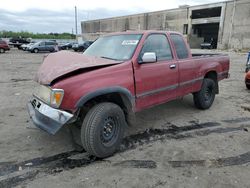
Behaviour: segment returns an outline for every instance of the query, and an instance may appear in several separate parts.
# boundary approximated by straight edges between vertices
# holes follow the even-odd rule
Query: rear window
[[[55,42],[45,42],[45,45],[55,45]]]
[[[174,44],[176,50],[177,56],[179,59],[183,59],[188,58],[189,55],[188,52],[187,48],[182,36],[181,36],[177,34],[171,34],[171,38]]]

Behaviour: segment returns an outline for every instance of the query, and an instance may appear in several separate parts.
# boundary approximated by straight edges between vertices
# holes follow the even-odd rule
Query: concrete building
[[[194,6],[183,5],[176,9],[166,10],[118,17],[96,20],[85,21],[81,22],[82,34],[85,39],[94,39],[106,33],[130,30],[172,30],[181,32],[186,36],[192,48],[199,48],[202,42],[210,42],[212,38],[218,49],[250,49],[250,0],[235,0],[233,1],[229,1],[217,3]]]

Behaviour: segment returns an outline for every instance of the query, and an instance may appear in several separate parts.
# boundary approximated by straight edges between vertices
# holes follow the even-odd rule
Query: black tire
[[[0,48],[0,53],[5,53],[5,50],[2,48]]]
[[[126,124],[124,113],[120,107],[113,103],[105,102],[96,105],[90,109],[85,118],[82,125],[81,132],[81,138],[82,144],[85,150],[90,154],[100,158],[104,158],[113,155],[119,147],[123,137]]]
[[[34,53],[38,53],[39,51],[36,47],[33,51]]]
[[[206,109],[210,108],[213,103],[215,97],[216,91],[216,84],[214,80],[208,78],[204,78],[202,85],[201,90],[193,94],[193,98],[195,106],[199,109]]]
[[[246,84],[246,87],[249,91],[250,89],[250,85]]]

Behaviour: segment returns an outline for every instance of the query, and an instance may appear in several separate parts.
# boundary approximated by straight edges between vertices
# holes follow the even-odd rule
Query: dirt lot
[[[244,187],[250,187],[250,113],[247,106],[249,102],[249,91],[245,90],[244,79],[244,70],[246,54],[229,53],[231,60],[231,78],[220,82],[220,94],[216,96],[215,101],[211,109],[204,111],[195,109],[190,95],[183,98],[142,112],[137,114],[137,121],[134,126],[129,128],[119,152],[112,157],[102,160],[96,159],[85,154],[74,151],[68,129],[64,129],[53,137],[33,126],[27,114],[26,104],[36,83],[32,80],[45,54],[32,54],[16,50],[12,50],[4,54],[0,54],[0,166],[0,187],[76,187],[168,187],[175,188],[184,187],[188,188],[215,187],[221,188]]]

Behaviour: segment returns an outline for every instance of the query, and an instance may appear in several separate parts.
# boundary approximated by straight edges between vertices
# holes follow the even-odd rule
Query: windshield
[[[117,35],[107,36],[101,37],[94,42],[84,53],[84,54],[94,56],[110,59],[115,60],[119,60],[119,61],[123,60],[127,60],[131,59],[132,56],[142,35],[140,34],[125,34],[121,35]]]

